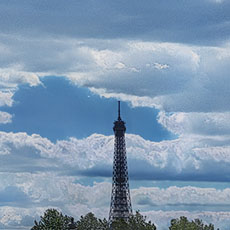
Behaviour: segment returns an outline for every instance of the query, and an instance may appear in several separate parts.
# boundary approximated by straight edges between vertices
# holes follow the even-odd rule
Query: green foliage
[[[132,214],[128,220],[121,219],[115,220],[109,227],[109,222],[105,219],[102,220],[95,217],[93,213],[89,213],[84,216],[81,216],[80,220],[76,224],[76,230],[136,230],[156,230],[156,226],[150,221],[146,221],[146,217],[141,215],[140,212],[136,212],[134,216]],[[65,215],[65,216],[60,212],[54,209],[48,209],[41,218],[39,222],[35,221],[35,225],[30,230],[68,230],[71,223],[73,224],[73,218]],[[183,216],[179,218],[171,220],[171,225],[168,230],[214,230],[214,225],[210,224],[206,225],[199,219],[197,219],[190,221],[185,217]]]
[[[54,209],[49,209],[45,211],[44,216],[39,217],[41,218],[39,222],[38,223],[35,219],[34,225],[35,224],[31,229],[32,230],[68,230],[68,227],[71,222],[71,217],[65,215],[65,216],[60,212]]]
[[[121,219],[120,219],[113,221],[113,223],[111,225],[111,229],[114,230],[128,230],[129,228],[128,229],[128,224],[125,220]]]
[[[152,221],[146,222],[146,217],[143,216],[139,213],[141,212],[136,212],[136,214],[131,216],[127,221],[122,220],[124,219],[117,220],[112,223],[112,230],[148,230],[156,230],[156,226],[152,223],[150,222]]]
[[[190,221],[185,217],[183,216],[179,218],[181,219],[172,219],[171,222],[171,226],[168,228],[171,230],[214,230],[214,225],[211,224],[207,225],[203,225],[205,224],[201,221],[203,220],[196,219],[192,221]]]
[[[140,213],[140,212],[137,211],[135,215],[133,215],[129,218],[128,223],[129,228],[127,229],[134,230],[132,229],[139,230],[156,230],[156,226],[152,223],[150,222],[152,221],[147,222],[146,220],[146,216],[142,216]]]
[[[77,230],[109,230],[109,224],[107,220],[105,218],[104,220],[98,219],[95,217],[93,213],[89,213],[84,216],[84,218],[82,215],[79,221],[77,221]]]

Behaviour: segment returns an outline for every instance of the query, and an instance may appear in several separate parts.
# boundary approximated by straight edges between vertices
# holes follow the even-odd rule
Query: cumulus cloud
[[[88,77],[82,76],[77,73],[70,73],[70,79],[78,84],[85,86],[97,88],[105,88],[108,92],[129,94],[137,96],[150,96],[154,97],[157,95],[163,95],[177,92],[189,81],[189,77],[193,75],[196,71],[196,69],[199,64],[199,56],[190,48],[182,45],[161,43],[136,42],[135,41],[126,43],[123,49],[107,51],[96,50],[92,53],[92,57],[97,66],[98,70],[95,75],[88,75]],[[160,71],[159,67],[150,63],[157,63],[162,60],[164,62],[169,63],[171,72]],[[113,68],[119,63],[123,63],[124,65],[122,69],[121,68],[117,70]],[[168,84],[160,84],[164,82]],[[98,63],[98,58],[101,61]]]
[[[229,112],[221,113],[182,113],[184,112],[170,113],[160,112],[159,115],[158,122],[164,126],[166,128],[172,132],[181,135],[197,134],[204,135],[229,135],[230,128],[229,124],[230,114]]]
[[[0,82],[5,88],[11,85],[22,83],[27,83],[34,87],[40,83],[38,76],[53,75],[65,76],[78,85],[85,86],[93,89],[99,93],[102,91],[109,97],[119,97],[122,95],[123,100],[130,101],[134,106],[143,105],[151,107],[155,107],[168,112],[225,112],[229,110],[229,104],[227,99],[229,96],[228,83],[229,79],[228,75],[229,69],[229,46],[227,42],[222,46],[218,47],[194,46],[175,43],[153,42],[126,40],[109,40],[65,39],[61,38],[57,39],[50,38],[45,40],[37,38],[26,38],[21,37],[17,38],[9,36],[8,46],[19,55],[13,56],[10,53],[6,54],[8,58],[5,66],[9,65],[13,68],[1,68],[2,78]]]
[[[34,219],[39,217],[39,216],[43,214],[47,207],[29,208],[31,209],[19,207],[4,206],[0,208],[0,229],[23,229],[27,229],[33,225],[34,221]]]
[[[229,91],[227,88],[228,82],[229,56],[225,51],[230,49],[228,45],[222,48],[210,47],[194,47],[175,44],[161,43],[135,42],[126,43],[125,48],[108,52],[100,51],[94,51],[91,56],[95,64],[95,75],[91,72],[85,73],[73,72],[66,75],[73,81],[83,86],[89,87],[95,92],[103,96],[121,98],[124,100],[129,101],[135,106],[145,106],[154,107],[169,112],[224,112],[229,111],[229,104],[227,99],[229,96]],[[119,63],[123,63],[122,68],[113,68]],[[150,63],[168,63],[167,66],[162,64],[156,66]],[[97,61],[100,57],[100,63]]]
[[[12,174],[4,173],[0,173],[2,191],[0,191],[2,207],[0,209],[0,224],[8,228],[13,226],[22,228],[26,226],[32,226],[34,218],[39,219],[40,214],[41,216],[45,210],[52,207],[58,209],[66,214],[74,216],[75,218],[79,218],[80,216],[92,211],[101,217],[107,217],[108,212],[111,188],[111,184],[106,182],[100,183],[95,183],[91,186],[86,186],[76,183],[76,178],[56,175],[57,173],[44,172],[39,174],[23,173],[16,173]]]
[[[0,210],[0,222],[5,226],[28,224],[33,219],[49,207],[55,207],[67,214],[77,217],[92,210],[99,217],[108,217],[111,186],[111,176],[113,148],[113,136],[106,136],[95,134],[87,138],[79,140],[73,137],[68,140],[60,140],[54,143],[38,135],[29,135],[25,133],[8,133],[0,132],[0,139],[1,149],[4,153],[0,155],[1,163],[0,183],[2,198],[5,203],[5,212]],[[215,140],[216,136],[209,137],[220,145],[207,146],[208,141],[206,136],[202,140],[201,136],[193,136],[193,138],[180,137],[175,140],[156,142],[147,141],[136,135],[126,134],[129,169],[131,179],[142,179],[155,180],[160,179],[175,180],[193,180],[228,181],[229,167],[229,148],[222,138]],[[224,211],[228,211],[226,205],[229,199],[229,189],[202,188],[189,186],[183,187],[172,186],[167,188],[149,187],[132,188],[131,193],[134,209],[139,209],[145,212],[154,222],[160,226],[163,219],[167,222],[170,218],[174,218],[183,213],[192,218],[198,214],[203,219],[214,223],[221,224],[214,217],[213,210],[220,210],[214,213],[227,221]],[[87,185],[82,184],[82,175],[95,176],[104,178],[104,182]],[[27,211],[14,208],[16,204],[20,205],[23,200],[23,207],[28,206]],[[167,212],[166,207],[174,208],[175,212]],[[156,218],[156,213],[161,213],[161,217]],[[196,210],[195,214],[186,211]],[[100,174],[96,168],[100,168],[100,172],[105,172]],[[15,197],[22,197],[16,201]],[[204,210],[201,215],[200,210]],[[36,208],[39,204],[40,209]]]
[[[6,106],[4,105],[8,106],[12,106],[13,103],[13,99],[12,98],[14,94],[13,93],[13,92],[6,90],[8,91],[2,90],[4,91],[0,91],[0,106]]]
[[[229,181],[228,175],[229,171],[229,136],[220,137],[218,136],[201,136],[197,135],[180,137],[178,139],[158,142],[153,142],[145,140],[137,135],[127,134],[126,138],[127,142],[127,151],[129,159],[130,178],[136,180],[144,179],[151,180],[184,180],[207,181]],[[61,140],[53,143],[47,139],[35,134],[30,136],[24,133],[8,133],[0,132],[1,155],[1,172],[38,172],[46,170],[55,172],[57,170],[64,175],[83,175],[93,177],[97,176],[102,177],[111,177],[113,148],[113,136],[106,136],[95,134],[85,139],[70,138],[69,140]]]
[[[12,63],[12,64],[16,66],[12,66],[8,68],[0,68],[0,106],[12,106],[14,101],[13,100],[14,93],[15,93],[18,88],[19,85],[24,84],[28,84],[31,86],[36,86],[40,84],[41,84],[40,80],[36,73],[26,71],[22,70],[22,66],[18,65],[15,65],[17,63]],[[1,119],[3,122],[3,117],[4,115],[6,120],[5,124],[11,122],[11,117],[5,113],[1,115],[0,121]]]
[[[0,86],[6,88],[14,88],[18,86],[16,85],[23,84],[28,84],[31,86],[36,86],[41,83],[37,75],[36,74],[31,72],[31,73],[19,70],[23,68],[19,66],[14,66],[10,68],[1,68],[0,71]]]
[[[4,112],[0,111],[0,124],[5,124],[13,122],[12,121],[12,115],[6,112]]]
[[[34,134],[30,136],[25,133],[10,133],[0,132],[0,142],[2,155],[8,154],[8,157],[1,159],[1,171],[18,171],[20,172],[25,170],[25,172],[30,171],[45,170],[45,168],[49,168],[51,170],[57,170],[59,166],[64,171],[68,169],[63,168],[63,163],[72,167],[76,170],[82,170],[90,168],[103,162],[106,162],[112,164],[112,159],[111,155],[113,152],[113,137],[108,137],[101,135],[93,135],[83,140],[79,140],[75,138],[71,138],[67,141],[59,141],[55,144],[46,138],[42,138],[40,135]],[[8,168],[10,164],[12,167]]]
[[[4,174],[0,173],[0,177],[4,180],[1,180],[1,187],[5,187],[5,191],[10,191],[10,194],[14,194],[18,191],[30,201],[29,206],[26,208],[8,206],[6,205],[0,208],[0,223],[4,226],[11,227],[12,225],[19,226],[31,226],[34,219],[38,219],[48,207],[52,207],[56,208],[66,214],[74,216],[77,220],[82,215],[92,211],[100,218],[108,218],[111,187],[111,183],[106,182],[96,183],[90,186],[76,183],[76,178],[72,177],[59,176],[54,173],[44,173],[38,174],[22,173],[18,173],[14,175]],[[188,217],[189,219],[200,218],[205,221],[213,223],[219,226],[228,223],[229,211],[221,211],[221,206],[225,207],[228,203],[229,197],[229,189],[219,190],[211,188],[187,187],[178,187],[174,186],[165,189],[161,189],[157,187],[142,187],[135,189],[131,189],[131,197],[134,210],[140,209],[150,219],[163,230],[172,218],[176,218],[183,215]],[[164,211],[160,209],[169,206],[174,209],[177,209],[178,205],[184,205],[183,211]],[[220,212],[215,212],[211,211],[212,207],[220,206]],[[13,187],[9,188],[12,183],[17,186],[13,191]],[[193,212],[189,212],[190,206],[193,207]],[[29,202],[23,201],[24,206]],[[152,207],[155,211],[149,211]],[[39,209],[37,206],[39,203]]]

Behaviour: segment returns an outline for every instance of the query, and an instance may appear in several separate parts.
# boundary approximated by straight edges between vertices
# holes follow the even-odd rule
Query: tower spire
[[[118,101],[118,120],[120,121],[121,120],[120,111],[120,101]]]

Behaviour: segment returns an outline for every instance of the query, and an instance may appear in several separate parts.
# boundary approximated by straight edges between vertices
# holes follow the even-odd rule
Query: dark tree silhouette
[[[30,229],[33,230],[68,230],[71,223],[71,221],[72,217],[66,216],[65,214],[65,216],[60,212],[55,209],[49,209],[45,211],[44,216],[42,216],[41,215],[40,220],[38,223],[35,219],[34,226]]]
[[[145,216],[141,215],[139,211],[137,211],[135,215],[131,215],[127,220],[127,221],[122,220],[124,219],[117,220],[112,223],[112,229],[115,230],[151,230],[156,230],[156,226],[152,223],[150,222],[152,221],[147,222]]]
[[[81,216],[80,220],[78,221],[77,222],[77,230],[109,230],[109,224],[107,220],[106,219],[102,220],[95,217],[93,213],[89,213],[84,216]]]
[[[93,213],[89,213],[82,217],[75,223],[73,218],[69,216],[63,214],[55,209],[49,209],[45,211],[44,215],[40,217],[40,221],[38,223],[35,219],[34,225],[30,230],[68,230],[72,229],[81,230],[138,230],[156,230],[156,226],[150,221],[147,221],[145,216],[141,215],[140,212],[136,212],[135,214],[130,216],[127,220],[121,219],[114,220],[109,227],[109,222],[105,219],[102,220],[97,218]],[[214,230],[214,225],[212,224],[207,225],[203,223],[201,219],[197,219],[190,221],[186,217],[182,216],[182,217],[176,219],[172,219],[170,224],[169,230]]]
[[[214,225],[212,224],[206,225],[199,219],[197,219],[190,221],[185,217],[183,216],[178,219],[172,219],[171,222],[171,226],[168,228],[171,230],[204,230],[214,230]]]

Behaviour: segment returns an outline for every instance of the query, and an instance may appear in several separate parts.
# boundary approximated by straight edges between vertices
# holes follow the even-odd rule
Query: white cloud
[[[193,47],[164,43],[128,42],[123,50],[115,50],[108,56],[100,55],[101,51],[94,51],[92,58],[98,60],[99,56],[102,63],[111,61],[113,63],[108,66],[113,66],[117,63],[123,63],[123,68],[119,68],[119,71],[111,68],[100,65],[101,69],[92,76],[92,72],[88,75],[80,75],[77,73],[72,73],[71,80],[79,84],[92,87],[96,93],[110,97],[120,98],[122,94],[124,100],[131,101],[133,105],[141,105],[154,106],[162,110],[172,112],[176,111],[195,112],[220,112],[229,110],[229,104],[226,100],[229,96],[229,91],[226,86],[229,79],[227,74],[228,70],[229,57],[225,51],[230,49],[228,45],[222,48],[210,47]],[[130,75],[129,68],[136,68],[138,73]],[[160,72],[156,72],[156,67],[161,69],[170,66],[166,71]],[[154,66],[150,65],[150,61],[159,64]],[[159,63],[168,63],[167,66]],[[221,91],[221,94],[217,93]]]
[[[169,65],[166,64],[154,63],[154,67],[159,70],[165,69],[169,68]]]
[[[94,49],[90,56],[95,64],[93,70],[83,73],[73,72],[65,74],[73,81],[78,84],[90,87],[97,93],[103,96],[109,97],[122,98],[123,100],[130,101],[135,106],[144,106],[155,107],[168,112],[218,112],[229,111],[229,102],[225,99],[229,97],[228,83],[229,61],[229,45],[227,44],[223,47],[194,47],[176,44],[164,43],[134,42],[123,42],[123,47],[119,49],[115,49],[108,51]],[[131,69],[136,69],[131,75]],[[158,71],[163,68],[166,71]],[[148,64],[155,63],[155,65]]]
[[[12,145],[17,149],[23,148],[26,147],[33,147],[40,152],[41,156],[47,157],[51,157],[55,156],[55,152],[53,150],[52,152],[52,147],[55,145],[47,139],[45,138],[41,138],[41,136],[36,134],[34,134],[30,136],[25,133],[11,133],[13,132],[8,133],[4,132],[0,132],[0,142],[2,143],[9,144],[9,146],[13,146]]]
[[[1,196],[1,201],[3,206],[0,210],[0,224],[11,226],[14,224],[22,227],[22,221],[25,216],[28,216],[38,219],[48,207],[56,208],[66,214],[79,218],[80,216],[93,211],[98,216],[108,218],[108,213],[109,203],[111,192],[111,183],[104,182],[102,183],[95,183],[91,186],[86,186],[76,183],[76,177],[62,176],[58,176],[56,172],[54,173],[43,173],[38,173],[34,174],[28,173],[16,173],[12,174],[0,173],[1,180],[0,185],[2,189],[13,186],[23,192],[27,198],[27,200],[23,200],[18,203],[14,202],[15,197],[12,196],[11,207],[8,207],[6,201],[4,204],[4,198]],[[16,208],[22,206],[26,207],[28,208]],[[9,193],[7,197],[11,196]]]
[[[1,163],[7,166],[1,165],[0,186],[2,190],[14,186],[25,194],[24,206],[29,205],[27,211],[14,208],[16,201],[12,203],[12,207],[2,214],[0,208],[0,222],[4,225],[16,224],[20,226],[26,215],[34,218],[39,212],[43,212],[47,207],[57,207],[65,213],[77,217],[92,210],[98,217],[108,217],[111,183],[106,182],[96,183],[90,186],[79,184],[82,179],[80,175],[74,176],[68,176],[72,171],[74,175],[77,170],[86,170],[98,167],[102,170],[106,167],[102,164],[108,164],[112,169],[113,136],[106,136],[95,134],[85,139],[70,138],[69,140],[61,140],[55,143],[50,142],[49,140],[38,135],[28,135],[24,133],[8,133],[0,132],[0,139],[1,149],[6,152],[1,158]],[[136,135],[126,134],[127,150],[131,175],[136,173],[143,178],[147,175],[153,180],[158,176],[164,175],[166,179],[173,176],[192,174],[192,178],[198,174],[207,178],[220,176],[222,178],[229,174],[229,148],[225,144],[221,146],[207,146],[207,135],[204,140],[199,136],[188,137],[181,137],[175,140],[156,142],[147,141]],[[169,219],[176,217],[183,214],[191,218],[197,215],[203,219],[220,225],[220,220],[214,218],[215,214],[223,219],[222,222],[227,221],[228,214],[221,212],[229,201],[229,189],[220,190],[212,188],[201,188],[192,186],[182,187],[172,186],[164,189],[156,187],[142,187],[131,190],[132,200],[134,209],[139,209],[147,214],[157,225],[166,226]],[[158,210],[167,206],[176,209],[190,210],[190,206],[197,210],[204,209],[204,212],[190,212],[184,211],[166,212],[149,210]],[[220,212],[211,212],[215,207],[219,207]],[[157,219],[156,213],[162,214]],[[135,170],[131,167],[134,161]],[[216,139],[213,135],[209,138]],[[111,176],[107,180],[111,182]],[[28,168],[28,164],[33,166]]]
[[[229,141],[229,136],[204,136],[196,135],[182,136],[177,139],[158,142],[153,142],[145,140],[137,135],[127,134],[126,137],[130,169],[130,176],[134,179],[146,179],[150,180],[154,179],[191,180],[215,180],[228,181],[229,165],[230,160],[229,155],[230,148]],[[58,170],[64,174],[77,175],[100,176],[110,177],[112,167],[113,141],[113,136],[105,136],[97,134],[92,135],[88,138],[79,140],[75,138],[71,138],[68,140],[61,140],[53,143],[47,139],[35,134],[30,136],[25,133],[7,133],[1,132],[0,137],[1,153],[7,156],[0,163],[2,172],[34,172],[47,170],[52,171]],[[215,167],[215,172],[211,169]]]
[[[20,37],[16,39],[12,35],[9,39],[8,46],[18,55],[12,56],[11,53],[6,54],[8,62],[6,66],[14,66],[11,68],[2,68],[0,72],[2,76],[1,84],[10,85],[22,83],[29,83],[31,86],[40,84],[37,76],[54,75],[65,76],[77,84],[92,88],[99,93],[102,88],[108,97],[119,97],[124,94],[124,99],[130,100],[135,105],[153,106],[165,111],[172,112],[218,112],[229,111],[230,106],[226,98],[230,97],[228,88],[229,76],[228,78],[229,66],[229,45],[226,44],[221,47],[212,47],[184,45],[174,43],[148,42],[124,40],[91,40],[57,39],[49,38],[45,41],[38,38],[26,38]],[[22,54],[20,61],[15,57],[20,56]]]
[[[31,226],[34,222],[35,219],[39,219],[39,216],[43,215],[43,214],[46,209],[50,208],[52,207],[46,206],[47,207],[27,208],[16,207],[6,206],[2,206],[4,207],[0,207],[0,229],[19,229],[26,230],[31,227]]]
[[[8,106],[12,106],[13,102],[13,99],[12,98],[14,94],[12,93],[14,92],[8,91],[5,92],[0,90],[0,106],[6,106],[4,105]]]
[[[17,87],[17,85],[22,84],[28,84],[31,86],[36,86],[41,83],[38,76],[34,73],[21,70],[19,70],[23,68],[19,66],[14,66],[16,67],[0,69],[0,86],[6,87],[13,88]]]
[[[81,75],[77,72],[71,72],[70,79],[78,84],[95,88],[104,88],[107,92],[117,94],[122,93],[128,95],[153,97],[157,95],[163,95],[177,92],[185,84],[189,81],[189,78],[195,74],[199,65],[199,57],[194,48],[176,44],[162,43],[136,42],[123,42],[123,49],[103,50],[94,49],[90,56],[95,64],[96,64],[94,68],[95,73],[90,72],[86,75]],[[166,69],[170,65],[171,72],[160,72],[159,69]],[[155,65],[149,65],[149,63],[155,63]],[[168,64],[158,64],[163,62]],[[66,75],[69,76],[68,72]]]
[[[40,135],[34,134],[30,136],[25,133],[12,133],[0,132],[0,145],[2,146],[1,151],[5,153],[9,153],[15,157],[18,161],[18,168],[12,168],[13,171],[21,169],[21,166],[25,167],[25,171],[28,166],[31,171],[33,166],[30,167],[31,163],[36,164],[36,166],[42,166],[41,170],[43,170],[45,166],[48,167],[54,166],[55,168],[58,167],[56,161],[52,161],[56,159],[59,163],[68,165],[73,167],[77,170],[81,170],[90,168],[103,162],[107,163],[112,164],[111,152],[113,154],[113,137],[111,136],[107,137],[102,135],[96,134],[82,140],[79,140],[75,138],[71,138],[67,141],[59,141],[55,144],[50,141],[46,138],[42,138]],[[10,170],[3,162],[2,169],[5,168],[5,170]],[[34,162],[34,158],[38,157],[42,158],[40,160],[38,159]],[[9,159],[8,164],[13,163]],[[47,160],[43,163],[43,158]],[[27,164],[25,164],[25,160],[27,160]],[[28,155],[25,155],[27,153],[28,151]],[[35,171],[37,170],[35,166]]]
[[[71,215],[77,218],[91,211],[97,216],[101,218],[108,218],[111,189],[111,183],[103,182],[94,184],[89,186],[77,184],[74,177],[59,176],[55,173],[41,173],[37,174],[23,173],[15,174],[0,174],[1,180],[1,187],[15,185],[23,191],[29,197],[29,206],[26,208],[19,208],[6,206],[0,207],[0,223],[6,226],[15,225],[22,226],[21,222],[27,216],[32,217],[28,219],[37,219],[47,208],[51,207],[56,208],[66,214]],[[224,226],[229,220],[230,212],[219,211],[215,212],[208,210],[215,206],[224,207],[229,204],[229,189],[219,190],[211,188],[187,187],[178,187],[174,186],[165,189],[161,189],[157,187],[141,187],[137,189],[131,189],[131,197],[134,210],[140,209],[144,214],[162,229],[166,228],[172,218],[177,218],[181,216],[186,216],[190,219],[200,218],[209,223],[213,223],[217,226]],[[157,207],[166,207],[168,205],[175,209],[179,205],[185,205],[184,210],[178,211],[153,211]],[[190,205],[191,205],[195,211],[189,211]]]
[[[41,84],[40,80],[36,73],[31,72],[23,71],[23,67],[19,65],[17,65],[7,68],[0,68],[0,106],[12,106],[14,101],[13,102],[13,97],[20,84],[28,84],[31,86],[36,86],[40,84]],[[12,120],[8,120],[9,122]]]
[[[226,0],[208,0],[215,3],[222,3]]]
[[[229,135],[230,128],[229,121],[230,117],[230,113],[229,112],[219,113],[182,113],[184,112],[170,113],[160,112],[159,115],[158,122],[161,124],[170,131],[177,134],[182,135],[196,134],[205,135]]]
[[[5,124],[13,122],[12,121],[12,115],[6,112],[4,112],[0,111],[0,124]]]

